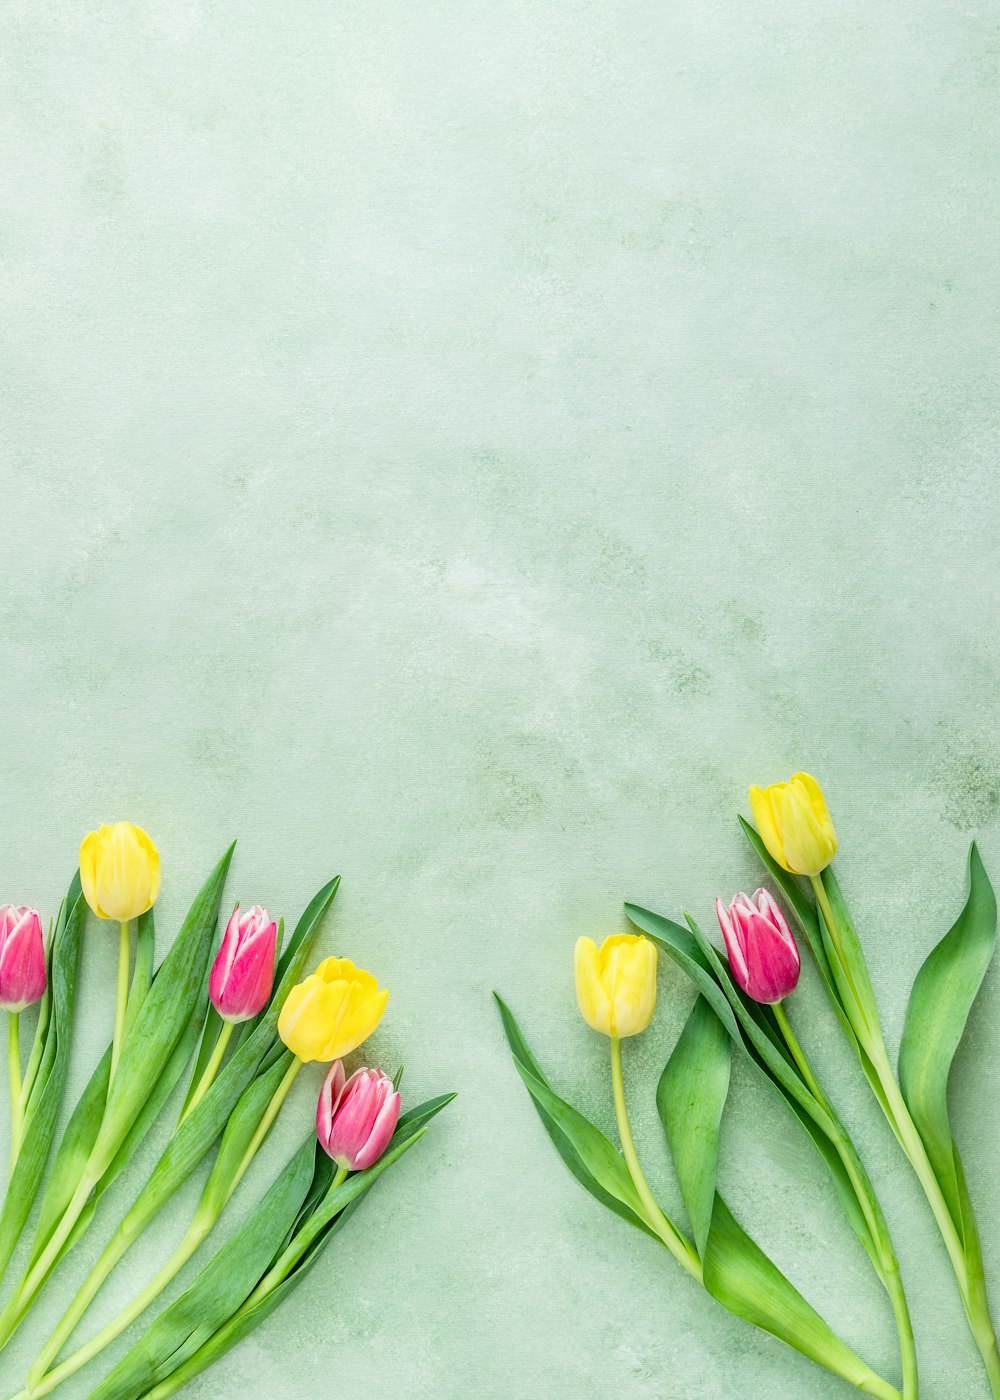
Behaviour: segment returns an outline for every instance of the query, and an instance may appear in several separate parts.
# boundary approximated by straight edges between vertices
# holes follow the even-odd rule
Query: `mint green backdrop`
[[[734,4],[517,0],[501,4],[71,0],[43,6],[13,0],[4,12],[3,487],[1,896],[54,910],[88,825],[127,815],[159,840],[166,878],[157,916],[164,947],[197,885],[232,835],[241,838],[228,893],[293,916],[333,870],[345,881],[323,943],[373,967],[393,994],[369,1053],[390,1068],[405,1058],[408,1099],[455,1086],[461,1098],[359,1214],[290,1306],[190,1390],[192,1397],[367,1395],[435,1400],[703,1400],[846,1396],[842,1385],[714,1306],[665,1256],[584,1196],[549,1146],[505,1051],[489,991],[504,990],[556,1082],[611,1130],[605,1044],[577,1019],[570,973],[574,937],[620,929],[623,897],[700,914],[757,876],[734,821],[747,785],[807,766],[825,782],[841,834],[840,876],[861,923],[892,1046],[916,967],[962,903],[968,838],[1000,877],[997,595],[998,28],[988,9],[914,0]],[[806,1139],[741,1065],[725,1128],[721,1180],[734,1207],[811,1299],[878,1368],[896,1374],[890,1316]],[[858,1139],[887,1206],[917,1327],[928,1400],[986,1394],[931,1220],[807,970],[791,1012]],[[957,1065],[954,1110],[1000,1302],[996,1087],[1000,1073],[1000,978],[990,974]],[[664,966],[654,1028],[625,1055],[642,1151],[667,1203],[677,1203],[651,1101],[656,1076],[692,1000],[688,986]],[[115,939],[95,924],[88,932],[72,1087],[78,1090],[110,1032]],[[14,1386],[111,1222],[108,1210],[0,1363],[5,1393]],[[303,1074],[264,1158],[225,1219],[228,1231],[307,1127],[319,1074]],[[102,1296],[97,1318],[124,1302],[181,1233],[175,1211]]]

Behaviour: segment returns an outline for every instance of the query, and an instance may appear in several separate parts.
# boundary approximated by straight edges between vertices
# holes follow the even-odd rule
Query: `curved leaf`
[[[994,892],[974,842],[969,852],[969,896],[957,921],[926,958],[911,991],[899,1058],[899,1083],[908,1107],[922,1137],[956,1223],[961,1223],[964,1213],[947,1107],[948,1083],[953,1059],[964,1033],[969,1014],[995,949],[997,908]]]
[[[610,1210],[654,1238],[658,1238],[637,1210],[604,1187],[587,1165],[572,1138],[548,1111],[535,1094],[532,1098],[543,1125],[560,1155],[573,1174],[585,1189]],[[501,1016],[506,1036],[517,1066],[523,1077],[525,1072],[552,1092],[551,1086],[526,1042],[513,1014],[498,993],[494,992]],[[616,1150],[608,1143],[611,1152]]]
[[[731,1065],[731,1038],[708,1002],[699,996],[660,1078],[656,1094],[657,1108],[666,1133],[675,1169],[700,1257],[704,1256],[712,1218],[716,1189],[721,1121],[728,1094]]]
[[[882,1380],[846,1345],[735,1220],[722,1198],[717,1194],[704,1261],[704,1283],[707,1290],[731,1312],[779,1338],[788,1345],[869,1393],[882,1394],[892,1393]],[[868,1388],[874,1383],[880,1388],[873,1391]]]

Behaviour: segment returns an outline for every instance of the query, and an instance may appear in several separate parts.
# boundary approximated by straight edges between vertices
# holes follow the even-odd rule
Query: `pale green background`
[[[701,912],[757,875],[734,822],[747,785],[808,765],[827,785],[842,840],[841,876],[861,922],[890,1040],[896,1045],[913,972],[960,905],[970,835],[1000,876],[997,595],[998,20],[993,10],[920,0],[726,3],[511,0],[507,3],[10,2],[3,11],[3,633],[1,896],[54,910],[87,826],[124,815],[146,824],[163,850],[162,944],[228,839],[241,838],[229,893],[292,916],[335,869],[345,882],[323,942],[372,966],[393,992],[371,1056],[407,1064],[407,1099],[455,1086],[461,1098],[356,1218],[291,1305],[188,1392],[197,1397],[360,1395],[458,1400],[707,1400],[844,1396],[845,1387],[711,1304],[665,1256],[582,1194],[548,1144],[509,1062],[489,994],[503,988],[556,1082],[611,1129],[604,1044],[577,1019],[569,964],[576,934],[619,929],[622,897]],[[896,1374],[889,1314],[814,1155],[779,1104],[739,1067],[725,1132],[722,1179],[733,1205],[812,1299],[872,1363]],[[920,1339],[927,1400],[986,1394],[930,1219],[808,973],[791,1012],[858,1137],[893,1225]],[[996,1089],[1000,1067],[1000,980],[992,973],[976,1011],[953,1095],[997,1300],[1000,1296]],[[691,999],[680,976],[664,967],[655,1027],[626,1057],[643,1152],[667,1200],[674,1201],[651,1090]],[[73,1080],[78,1090],[110,1031],[114,938],[96,925],[88,933]],[[1,1361],[11,1391],[113,1216],[113,1204]],[[230,1226],[307,1127],[319,1073],[302,1076],[262,1167],[229,1213]],[[147,1277],[183,1226],[176,1209],[101,1300],[105,1316]]]

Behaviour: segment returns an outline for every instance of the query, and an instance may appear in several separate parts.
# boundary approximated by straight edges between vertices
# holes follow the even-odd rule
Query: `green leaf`
[[[389,1150],[367,1171],[352,1174],[341,1186],[314,1201],[315,1206],[296,1233],[315,1237],[301,1260],[290,1267],[288,1275],[254,1306],[239,1311],[269,1267],[300,1214],[314,1175],[314,1158],[320,1157],[313,1135],[287,1165],[263,1200],[175,1303],[162,1315],[89,1400],[137,1400],[151,1385],[183,1371],[183,1381],[199,1373],[251,1331],[301,1282],[334,1232],[335,1226],[383,1174],[424,1134],[426,1122],[454,1096],[448,1094],[412,1110],[411,1127],[402,1135],[398,1126]]]
[[[154,912],[151,908],[137,919],[136,957],[128,997],[124,1030],[125,1038],[129,1034],[154,980],[155,936]]]
[[[53,1143],[69,1065],[81,935],[86,911],[77,874],[71,883],[54,932],[49,956],[48,995],[49,1002],[43,1042],[37,1061],[29,1102],[25,1137],[7,1189],[0,1221],[0,1277],[5,1271],[41,1185]]]
[[[857,1038],[865,1046],[871,1044],[879,1026],[878,1010],[862,946],[832,867],[826,868],[820,877],[838,927],[843,960],[843,966],[838,958],[828,929],[821,915],[819,921],[830,967],[838,987],[840,999]]]
[[[646,1221],[640,1205],[639,1211],[624,1202],[614,1193],[605,1189],[598,1178],[588,1167],[571,1137],[533,1094],[532,1098],[543,1125],[563,1160],[584,1188],[610,1210],[653,1238],[658,1238]],[[525,1071],[552,1092],[551,1086],[526,1042],[514,1015],[498,993],[493,993],[499,1008],[506,1037],[513,1054],[515,1063],[522,1075]]]
[[[104,1113],[111,1057],[110,1044],[92,1074],[75,1107],[59,1144],[52,1171],[46,1187],[35,1232],[28,1268],[32,1267],[43,1252],[70,1202],[79,1183],[96,1139]]]
[[[706,999],[699,996],[661,1076],[656,1093],[657,1108],[667,1136],[676,1172],[699,1254],[703,1258],[711,1224],[716,1188],[721,1120],[728,1094],[731,1064],[731,1038]]]
[[[285,1050],[268,1070],[259,1074],[243,1092],[227,1122],[213,1166],[198,1203],[197,1213],[213,1219],[220,1213],[234,1188],[235,1178],[252,1139],[270,1102],[293,1061],[292,1052]]]
[[[975,844],[969,852],[969,895],[957,921],[927,957],[918,974],[910,996],[899,1059],[899,1081],[907,1106],[918,1128],[956,1224],[961,1222],[964,1212],[947,1105],[948,1085],[953,1059],[965,1031],[968,1016],[993,955],[996,939],[996,898]]]
[[[833,1331],[737,1222],[721,1197],[717,1196],[704,1261],[704,1283],[707,1290],[728,1310],[768,1332],[811,1359],[863,1389],[879,1378]]]
[[[705,955],[691,931],[673,920],[626,901],[624,908],[629,921],[645,933],[685,971],[701,994],[709,1003],[735,1043],[743,1047],[744,1040],[727,995],[718,977],[717,970]]]
[[[719,957],[692,919],[691,931],[669,919],[632,905],[625,905],[629,918],[688,973],[718,1016],[733,1041],[779,1093],[817,1148],[830,1174],[845,1214],[881,1277],[878,1252],[846,1167],[831,1142],[831,1134],[840,1131],[860,1178],[867,1183],[867,1177],[850,1141],[829,1105],[819,1105],[791,1060],[770,1012],[742,995]]]
[[[194,1333],[206,1328],[209,1336],[241,1305],[270,1265],[295,1220],[312,1181],[318,1144],[313,1133],[287,1163],[252,1213],[176,1301],[168,1307],[90,1395],[89,1400],[131,1400],[155,1385],[160,1369]]]
[[[515,1059],[515,1064],[528,1090],[538,1106],[567,1140],[575,1152],[587,1174],[610,1196],[640,1219],[645,1219],[644,1208],[636,1191],[621,1153],[599,1129]]]

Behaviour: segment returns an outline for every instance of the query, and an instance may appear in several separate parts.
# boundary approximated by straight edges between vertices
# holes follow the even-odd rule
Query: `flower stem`
[[[268,1104],[248,1145],[243,1157],[230,1182],[225,1199],[229,1200],[263,1142],[295,1079],[303,1065],[303,1061],[294,1056],[289,1067]]]
[[[41,1255],[11,1296],[0,1315],[0,1346],[4,1346],[20,1324],[59,1256],[76,1223],[83,1211],[97,1180],[85,1171],[79,1182],[71,1200]]]
[[[969,1274],[969,1262],[959,1229],[953,1217],[919,1131],[910,1113],[892,1067],[877,1017],[870,1026],[857,1003],[864,1024],[856,1025],[850,1007],[844,1007],[854,1031],[874,1070],[884,1097],[883,1110],[919,1181],[930,1206],[951,1262],[970,1327],[986,1368],[994,1400],[1000,1400],[1000,1355],[984,1289],[975,1288]],[[841,966],[853,990],[854,984],[845,961],[840,927],[820,877],[809,878]]]
[[[30,1393],[33,1398],[45,1396],[97,1355],[146,1310],[192,1256],[207,1235],[214,1221],[197,1215],[181,1243],[150,1282],[125,1309],[119,1313],[87,1342],[63,1362],[48,1373],[34,1380],[29,1376]]]
[[[656,1201],[645,1177],[636,1150],[627,1112],[623,1080],[620,1037],[611,1036],[612,1083],[616,1116],[623,1153],[630,1176],[646,1213],[648,1223],[682,1266],[698,1281],[703,1281],[701,1264],[695,1249],[666,1216]]]
[[[136,1237],[135,1231],[118,1231],[104,1251],[32,1366],[28,1377],[30,1394],[43,1396],[94,1357],[150,1305],[194,1252],[210,1230],[245,1174],[268,1132],[303,1062],[295,1057],[267,1105],[242,1159],[227,1186],[226,1195],[211,1207],[199,1210],[178,1249],[131,1305],[120,1313],[83,1346],[53,1370],[46,1371],[87,1310],[105,1280]]]
[[[211,1337],[170,1375],[145,1394],[142,1400],[165,1400],[225,1353],[232,1344],[242,1319],[270,1293],[281,1284],[312,1242],[316,1232],[309,1232],[308,1223],[297,1234],[278,1260],[261,1280],[246,1300]],[[330,1184],[327,1194],[333,1194],[348,1176],[348,1169],[340,1165]],[[26,1394],[13,1400],[28,1400]]]
[[[20,1063],[19,1012],[8,1012],[8,1066],[11,1108],[11,1133],[10,1166],[12,1172],[20,1151],[23,1121],[22,1085]]]
[[[239,1316],[248,1310],[281,1283],[306,1251],[314,1238],[314,1232],[309,1230],[308,1223],[299,1231],[273,1266],[255,1288],[235,1316]],[[329,1196],[341,1186],[349,1174],[349,1168],[339,1165],[327,1191]]]
[[[178,1128],[198,1105],[214,1081],[235,1027],[234,1022],[224,1021],[215,1046],[199,1083],[178,1122]]]
[[[129,990],[130,950],[130,921],[121,921],[119,927],[119,949],[114,1034],[109,1079],[109,1090],[114,1079],[121,1053]]]
[[[878,1271],[891,1303],[899,1342],[902,1367],[904,1400],[917,1400],[919,1389],[916,1350],[911,1318],[900,1275],[898,1261],[886,1224],[872,1186],[825,1093],[819,1084],[793,1031],[782,1003],[778,1002],[771,1008],[788,1049],[808,1088],[826,1112],[823,1127],[845,1170],[868,1227],[878,1258]]]

